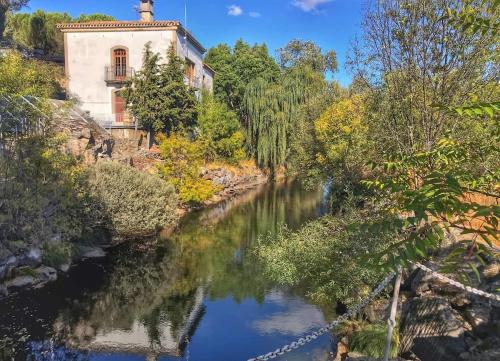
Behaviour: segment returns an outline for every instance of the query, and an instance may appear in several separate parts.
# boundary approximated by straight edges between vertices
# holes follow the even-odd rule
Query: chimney
[[[154,0],[139,0],[141,1],[139,10],[140,14],[140,21],[145,22],[151,22],[154,20],[153,15],[153,8]]]

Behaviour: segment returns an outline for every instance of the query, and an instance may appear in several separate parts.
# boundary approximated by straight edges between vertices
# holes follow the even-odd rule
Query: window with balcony
[[[111,49],[111,66],[106,66],[105,71],[105,81],[108,83],[122,83],[131,77],[134,73],[134,69],[129,66],[128,48],[119,46]]]
[[[113,56],[114,74],[117,80],[121,79],[125,80],[127,76],[127,51],[126,49],[118,48],[120,49],[115,49],[113,52]]]

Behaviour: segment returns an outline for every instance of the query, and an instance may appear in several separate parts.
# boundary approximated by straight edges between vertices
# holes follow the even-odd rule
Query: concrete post
[[[392,337],[395,325],[396,325],[396,318],[398,302],[400,289],[402,278],[402,272],[401,267],[398,272],[394,287],[393,297],[392,302],[390,314],[388,321],[388,328],[386,340],[386,344],[384,356],[383,360],[388,361],[391,349]]]

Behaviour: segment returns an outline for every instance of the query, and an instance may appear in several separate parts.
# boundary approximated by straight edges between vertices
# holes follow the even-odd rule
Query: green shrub
[[[57,268],[65,264],[70,264],[73,252],[73,248],[71,244],[65,242],[56,244],[50,244],[47,242],[43,244],[42,251],[43,251],[42,260],[43,264],[52,267]]]
[[[298,286],[306,290],[309,297],[320,303],[329,304],[339,301],[349,305],[357,303],[366,296],[383,277],[384,273],[364,261],[366,255],[379,250],[388,240],[384,239],[384,234],[375,235],[356,231],[347,226],[352,223],[367,218],[366,212],[354,212],[337,216],[327,216],[309,223],[294,233],[286,227],[282,227],[275,236],[271,235],[260,239],[255,251],[257,256],[263,263],[267,274],[276,281],[286,285]]]
[[[200,103],[198,107],[198,122],[201,138],[207,145],[207,149],[209,156],[213,159],[218,159],[233,162],[237,162],[245,157],[244,145],[245,141],[245,137],[243,133],[238,119],[235,113],[228,109],[227,105],[217,100],[208,92],[204,92]]]
[[[211,198],[219,189],[209,180],[203,179],[201,175],[201,168],[204,164],[204,156],[206,148],[204,142],[199,140],[192,141],[185,137],[177,134],[173,134],[169,137],[160,137],[160,148],[161,156],[164,161],[163,166],[160,166],[160,171],[164,178],[170,183],[174,185],[178,192],[182,201],[186,203],[197,204],[201,203]]]
[[[379,359],[384,356],[387,331],[387,325],[383,324],[363,324],[360,329],[353,334],[349,345],[352,351],[355,351],[370,357]],[[393,331],[393,336],[391,346],[390,358],[396,358],[397,356],[399,344],[399,336],[397,328]]]
[[[161,228],[174,225],[177,221],[176,210],[178,203],[178,198],[173,187],[154,175],[142,173],[131,167],[115,162],[100,161],[91,168],[88,175],[88,190],[96,205],[102,209],[103,213],[109,220],[109,228],[116,235],[121,237],[130,238],[152,234]]]

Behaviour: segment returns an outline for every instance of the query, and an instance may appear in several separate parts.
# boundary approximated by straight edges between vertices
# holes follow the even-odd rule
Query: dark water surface
[[[275,349],[325,324],[329,318],[325,312],[305,299],[299,291],[279,287],[265,277],[248,250],[260,235],[276,231],[279,224],[285,223],[291,228],[296,228],[307,221],[318,217],[325,211],[323,190],[306,191],[297,183],[275,186],[268,186],[212,208],[187,216],[178,232],[167,239],[161,239],[115,250],[104,260],[90,260],[73,267],[69,273],[41,290],[30,290],[0,301],[0,360],[50,360],[137,361],[144,360],[241,361]],[[308,346],[276,360],[303,360],[326,361],[331,348],[330,336],[324,336]]]

